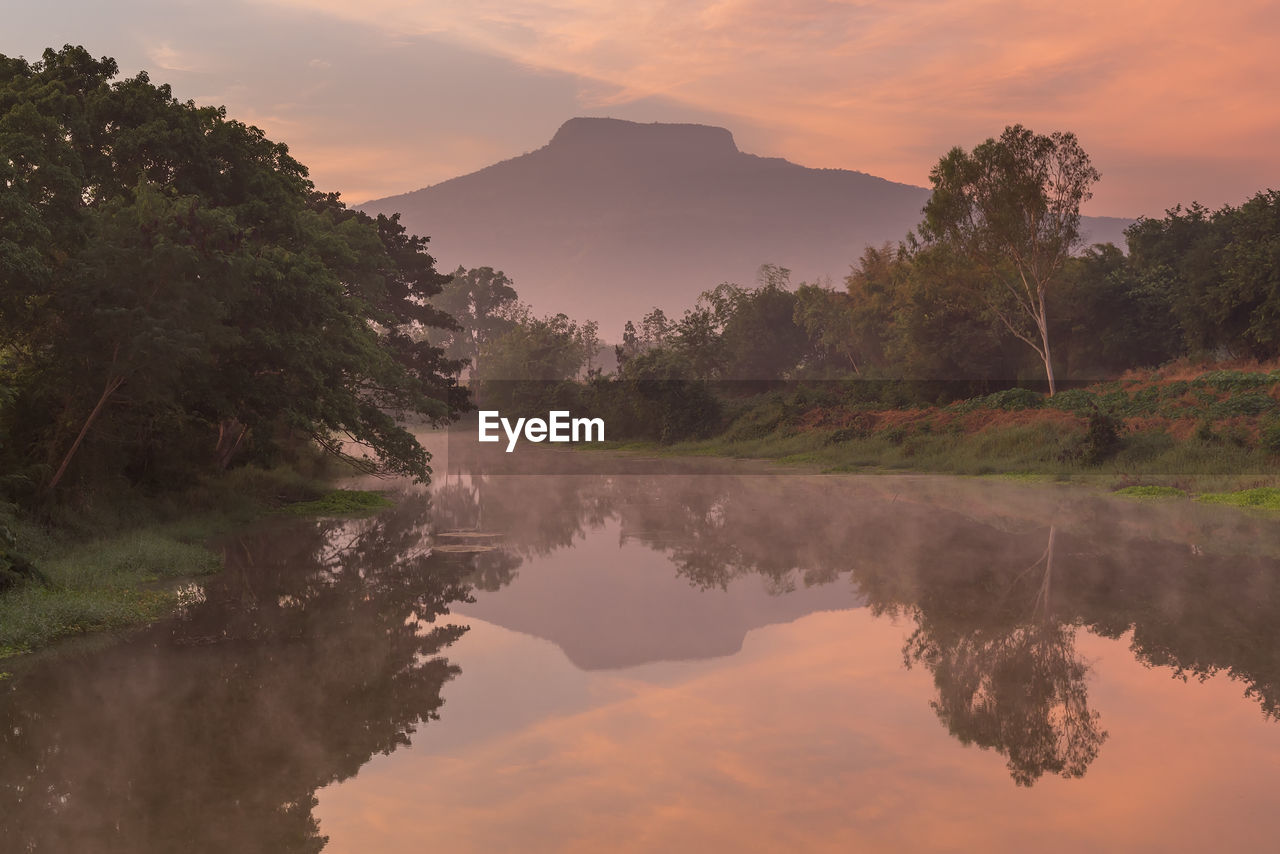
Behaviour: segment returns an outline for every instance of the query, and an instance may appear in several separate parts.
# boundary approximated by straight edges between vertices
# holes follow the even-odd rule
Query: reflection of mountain
[[[556,553],[553,558],[527,560],[510,586],[494,593],[478,593],[476,603],[460,607],[459,612],[554,642],[577,667],[587,670],[622,668],[654,661],[701,659],[737,653],[748,630],[771,624],[788,622],[815,611],[859,607],[863,602],[849,581],[794,589],[782,595],[761,576],[736,578],[725,589],[699,590],[677,575],[670,558],[634,542],[620,542],[618,523],[610,522],[592,531],[570,551]]]
[[[1272,522],[1190,505],[1139,506],[1083,491],[1006,485],[941,478],[869,478],[684,476],[600,477],[548,476],[478,478],[455,489],[439,508],[451,518],[484,519],[486,525],[508,532],[507,548],[524,559],[508,590],[484,596],[467,612],[501,625],[554,641],[581,667],[619,667],[644,661],[732,654],[750,628],[826,609],[868,605],[876,612],[903,616],[917,626],[904,648],[905,660],[929,668],[938,693],[934,709],[954,737],[1004,754],[1013,779],[1028,786],[1044,774],[1083,776],[1107,737],[1100,714],[1088,700],[1089,666],[1074,649],[1079,627],[1115,639],[1132,632],[1132,650],[1139,660],[1171,668],[1177,676],[1228,672],[1273,717],[1280,705],[1280,527]]]
[[[1136,660],[1179,677],[1225,673],[1271,718],[1280,708],[1280,522],[1199,505],[1132,505],[1084,491],[945,478],[654,475],[613,477],[553,476],[463,478],[437,483],[434,497],[411,493],[378,518],[339,524],[276,520],[265,536],[246,536],[227,546],[229,567],[180,618],[107,649],[4,664],[16,674],[0,684],[0,848],[22,851],[319,851],[325,840],[313,814],[316,788],[354,775],[370,758],[398,750],[442,710],[442,686],[460,672],[442,656],[462,632],[441,619],[456,602],[466,613],[556,642],[581,668],[614,668],[644,661],[730,655],[752,628],[788,621],[772,635],[825,618],[795,619],[817,610],[858,607],[900,619],[903,660],[928,671],[936,717],[955,740],[999,752],[1015,781],[1029,785],[1045,775],[1082,776],[1107,749],[1106,723],[1118,693],[1093,692],[1089,660],[1077,646],[1087,634],[1126,639]],[[583,675],[556,655],[507,663],[520,677],[492,679],[488,699],[554,714],[557,682]],[[430,553],[433,532],[470,528],[500,532],[504,548],[480,553]],[[685,713],[679,694],[668,694],[650,725],[660,728]],[[857,649],[864,635],[828,636],[827,650]],[[622,684],[642,701],[646,680],[594,674]],[[814,661],[802,645],[777,666]],[[743,656],[688,670],[731,669]],[[471,603],[467,581],[482,589]],[[809,758],[791,767],[810,774]]]
[[[640,124],[612,119],[578,118],[566,122],[544,148],[427,188],[361,205],[369,214],[400,212],[410,231],[432,235],[432,249],[446,270],[459,265],[502,268],[513,277],[522,296],[542,312],[566,311],[580,318],[600,320],[605,337],[619,335],[625,319],[636,319],[656,305],[675,313],[692,304],[699,292],[726,280],[752,285],[759,265],[772,262],[793,269],[796,278],[843,277],[866,245],[899,240],[919,224],[928,190],[848,170],[807,168],[779,159],[740,153],[728,129],[686,124]],[[1122,243],[1121,230],[1129,221],[1111,218],[1086,218],[1084,229],[1094,241]]]

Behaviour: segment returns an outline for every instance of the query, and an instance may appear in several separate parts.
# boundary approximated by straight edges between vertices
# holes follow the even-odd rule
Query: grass
[[[38,649],[68,636],[146,623],[172,613],[177,595],[160,582],[215,573],[221,569],[221,557],[204,545],[212,539],[277,509],[295,515],[356,515],[374,512],[391,503],[378,493],[349,490],[324,491],[323,483],[333,470],[305,472],[290,468],[265,469],[246,467],[178,492],[149,496],[134,491],[97,499],[41,527],[0,505],[0,547],[0,558],[5,545],[30,560],[44,577],[44,583],[31,581],[0,593],[0,659]]]
[[[146,622],[166,614],[172,606],[172,593],[146,586],[160,580],[207,574],[217,571],[222,566],[219,556],[200,545],[178,540],[173,532],[160,528],[145,528],[103,540],[93,540],[72,545],[55,544],[37,565],[48,581],[44,584],[27,584],[0,596],[0,657],[45,646],[61,637]]]
[[[1280,458],[1265,449],[1194,437],[1178,440],[1161,431],[1124,431],[1112,456],[1090,465],[1077,450],[1087,439],[1085,427],[1033,422],[1028,424],[994,425],[972,433],[949,431],[883,432],[851,437],[839,430],[823,429],[796,431],[780,429],[762,437],[733,439],[723,435],[709,440],[662,446],[645,446],[634,449],[661,455],[704,455],[773,460],[783,464],[809,466],[828,473],[889,473],[906,471],[995,477],[1036,481],[1086,481],[1109,489],[1119,487],[1122,495],[1147,498],[1268,488],[1280,483]]]
[[[1268,487],[1261,487],[1233,492],[1205,493],[1197,496],[1197,500],[1205,503],[1271,510],[1280,510],[1280,488]]]
[[[1131,497],[1145,499],[1186,498],[1188,493],[1177,487],[1149,484],[1129,486],[1116,490],[1115,494]]]

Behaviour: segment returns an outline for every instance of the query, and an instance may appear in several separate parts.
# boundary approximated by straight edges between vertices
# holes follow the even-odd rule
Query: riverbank
[[[179,603],[179,580],[214,574],[223,568],[223,557],[210,544],[216,537],[276,511],[303,515],[349,515],[375,511],[390,503],[377,493],[332,489],[337,472],[319,465],[314,470],[242,468],[174,493],[148,496],[135,492],[91,505],[41,525],[8,513],[0,517],[0,558],[26,569],[25,577],[13,566],[0,566],[9,571],[10,586],[0,593],[0,659],[37,650],[70,636],[143,624],[165,616]]]
[[[830,384],[815,389],[798,383],[792,388],[725,404],[732,411],[723,430],[709,439],[662,445],[647,443],[612,444],[612,448],[675,456],[710,456],[765,460],[831,473],[911,472],[1085,482],[1131,496],[1193,496],[1205,501],[1280,510],[1280,372],[1275,365],[1193,365],[1180,363],[1048,397],[1028,389],[1016,388],[946,405],[887,406],[858,399],[859,388],[851,385],[847,396]]]

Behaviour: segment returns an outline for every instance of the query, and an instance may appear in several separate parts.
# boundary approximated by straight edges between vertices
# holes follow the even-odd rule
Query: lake
[[[395,507],[368,519],[272,519],[223,542],[227,572],[186,586],[178,616],[121,638],[96,638],[5,665],[14,673],[0,684],[0,849],[23,852],[814,851],[1179,851],[1269,849],[1280,836],[1280,723],[1280,521],[1227,508],[1125,500],[1076,486],[923,476],[816,475],[727,467],[671,474],[643,464],[608,474],[479,475],[441,468],[431,488],[397,487]]]

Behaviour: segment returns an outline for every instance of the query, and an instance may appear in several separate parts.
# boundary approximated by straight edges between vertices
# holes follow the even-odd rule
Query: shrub
[[[1234,370],[1221,370],[1206,373],[1197,379],[1193,384],[1207,386],[1221,392],[1238,392],[1261,388],[1274,384],[1277,380],[1269,374],[1256,372],[1249,372]]]
[[[1042,394],[1026,388],[1016,387],[989,394],[983,399],[983,403],[987,408],[1007,410],[1015,410],[1037,408],[1044,406],[1045,398]]]
[[[1234,395],[1212,404],[1208,410],[1208,416],[1215,419],[1220,419],[1241,416],[1253,417],[1276,409],[1276,402],[1266,394],[1255,392]]]
[[[1272,454],[1280,454],[1280,420],[1273,420],[1264,424],[1260,431],[1260,447]]]
[[[1088,391],[1081,389],[1068,389],[1059,392],[1045,401],[1045,407],[1081,415],[1086,415],[1093,411],[1097,408],[1097,399],[1095,395]]]
[[[1087,465],[1097,465],[1114,456],[1122,447],[1121,433],[1124,428],[1123,422],[1113,414],[1103,409],[1096,409],[1089,417],[1088,425],[1085,433],[1074,445],[1063,452],[1062,459],[1069,461],[1078,461]]]

